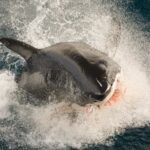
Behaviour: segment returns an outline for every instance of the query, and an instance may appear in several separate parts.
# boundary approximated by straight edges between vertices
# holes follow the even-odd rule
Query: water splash
[[[58,1],[48,0],[40,1],[34,0],[32,3],[23,1],[16,1],[16,5],[12,5],[11,0],[9,8],[5,7],[8,12],[8,17],[12,12],[17,17],[11,16],[10,20],[11,28],[17,32],[18,39],[25,41],[37,47],[45,47],[57,42],[66,41],[83,41],[109,54],[121,65],[124,84],[126,88],[126,92],[122,100],[111,107],[103,108],[99,110],[95,110],[92,114],[80,113],[73,118],[74,114],[59,113],[55,114],[55,110],[60,104],[51,103],[43,106],[35,106],[31,104],[19,102],[24,99],[24,94],[18,94],[20,90],[14,81],[13,75],[2,71],[0,74],[0,88],[2,89],[0,93],[0,129],[2,137],[7,141],[10,147],[14,148],[18,145],[29,145],[32,147],[42,148],[46,146],[50,149],[65,148],[68,146],[81,148],[83,144],[94,143],[113,144],[111,142],[107,143],[107,138],[124,131],[125,128],[130,126],[135,127],[142,126],[150,122],[150,102],[149,98],[150,88],[149,80],[147,76],[147,65],[143,66],[141,55],[146,58],[147,53],[144,54],[140,51],[143,45],[148,50],[148,39],[142,33],[142,31],[136,29],[136,27],[130,19],[125,17],[123,13],[116,10],[117,9],[113,3],[107,3],[89,0],[85,2],[75,1]],[[114,33],[110,32],[113,27],[111,21],[114,16],[120,19],[121,27],[121,35],[120,42],[117,49],[110,42],[106,51],[106,45],[108,37]],[[22,10],[25,19],[19,15]],[[139,39],[143,39],[143,43],[141,44]],[[116,15],[116,11],[121,14]],[[29,14],[32,9],[31,17]],[[28,3],[30,7],[26,7]]]

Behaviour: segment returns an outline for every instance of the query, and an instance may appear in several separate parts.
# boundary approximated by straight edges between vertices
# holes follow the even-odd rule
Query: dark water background
[[[99,144],[101,145],[96,145],[91,143],[90,145],[83,146],[83,150],[150,150],[150,126],[146,124],[146,126],[135,128],[131,128],[125,129],[124,133],[122,133],[112,138],[114,140],[114,144],[110,146]],[[146,35],[148,40],[150,40],[150,0],[133,0],[129,1],[122,1],[118,2],[118,8],[124,8],[125,12],[124,13],[132,18],[132,20],[137,26],[138,27],[140,25],[140,30],[147,33]],[[23,63],[19,60],[21,59],[8,55],[10,54],[6,52],[0,55],[0,69],[4,69],[4,68],[8,69],[12,71],[16,74],[19,74],[22,70]],[[10,28],[9,29],[9,24],[6,25],[2,24],[0,30],[2,35],[10,36],[8,34],[9,33],[11,37],[12,35],[15,36],[15,31]],[[13,148],[9,148],[9,144],[2,138],[4,137],[0,137],[0,150],[8,150]],[[41,148],[32,148],[28,145],[22,146],[17,145],[18,148],[14,148],[14,150],[38,150]],[[143,62],[149,59],[149,55],[148,57],[142,60]],[[74,148],[68,147],[68,149],[76,150],[76,148]],[[2,16],[0,19],[1,23],[3,20]],[[6,57],[7,59],[9,56],[9,60],[6,61]],[[5,9],[3,10],[1,9],[0,11],[5,11]],[[1,5],[4,1],[1,1]],[[7,6],[7,2],[5,2],[6,4],[6,8]],[[48,149],[46,147],[42,149]],[[35,16],[30,16],[31,18]],[[29,10],[32,11],[34,10]],[[148,71],[150,70],[149,68]]]

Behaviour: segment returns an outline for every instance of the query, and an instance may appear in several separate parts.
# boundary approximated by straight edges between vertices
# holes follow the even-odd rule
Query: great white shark
[[[63,89],[67,81],[67,76],[69,76],[74,80],[75,84],[81,91],[81,96],[86,97],[83,101],[77,102],[81,106],[97,101],[103,101],[114,89],[115,83],[121,70],[120,66],[112,59],[105,54],[85,43],[79,42],[66,42],[58,43],[48,47],[41,49],[36,48],[25,43],[14,39],[8,38],[0,38],[0,42],[8,48],[18,54],[25,59],[26,63],[25,69],[21,76],[17,77],[16,80],[19,86],[23,88],[32,94],[39,99],[48,99],[48,98],[52,91],[56,91],[59,89]]]

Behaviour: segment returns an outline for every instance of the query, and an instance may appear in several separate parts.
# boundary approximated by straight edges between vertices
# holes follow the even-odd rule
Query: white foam
[[[47,104],[49,105],[39,107],[28,104],[19,104],[16,99],[13,100],[17,103],[11,103],[11,93],[17,89],[12,75],[8,74],[5,72],[0,74],[0,118],[9,118],[12,112],[8,111],[11,105],[15,106],[16,111],[20,121],[15,122],[21,122],[29,132],[27,133],[20,131],[24,138],[21,142],[29,144],[36,147],[39,147],[46,144],[50,149],[64,147],[67,145],[79,148],[81,147],[83,143],[101,143],[105,144],[107,138],[124,131],[125,127],[134,127],[142,126],[150,122],[150,89],[149,81],[145,73],[146,67],[144,70],[140,60],[139,53],[141,49],[140,43],[135,40],[141,35],[140,31],[134,30],[134,24],[128,23],[130,24],[121,23],[122,30],[121,33],[121,40],[119,46],[113,59],[121,65],[124,79],[124,84],[126,88],[126,92],[122,100],[114,105],[100,110],[95,110],[92,114],[80,113],[74,121],[66,113],[62,113],[55,115],[55,108],[59,106],[56,104]],[[91,5],[92,1],[88,1],[87,9],[81,4],[81,8],[75,3],[69,7],[69,1],[60,3],[59,0],[55,2],[50,0],[40,1],[35,0],[32,2],[37,3],[37,15],[35,19],[26,26],[27,31],[24,31],[24,35],[20,34],[19,37],[31,42],[35,46],[40,47],[44,47],[55,42],[81,40],[90,44],[94,47],[104,51],[106,39],[111,28],[110,18],[112,17],[111,13],[103,11],[105,7],[105,3],[101,6]],[[18,128],[16,124],[12,124],[11,130]],[[110,50],[106,52],[115,54]],[[43,7],[47,2],[47,8]],[[17,139],[14,134],[12,138]],[[148,42],[146,38],[144,42]],[[48,24],[44,23],[48,21]],[[82,10],[86,12],[85,14]],[[99,13],[99,11],[104,13]]]
[[[0,73],[0,80],[1,78],[0,83],[0,119],[2,119],[6,118],[10,115],[9,108],[9,104],[10,106],[12,102],[13,104],[13,99],[12,101],[14,94],[13,96],[13,91],[14,93],[17,87],[16,83],[14,81],[14,77],[10,72],[6,71],[3,72],[2,70]]]

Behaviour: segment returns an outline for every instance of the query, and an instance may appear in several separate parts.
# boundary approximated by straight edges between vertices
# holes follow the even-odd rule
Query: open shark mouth
[[[122,75],[118,74],[117,74],[116,78],[111,88],[111,91],[110,92],[104,100],[100,102],[90,103],[92,104],[87,104],[83,110],[84,112],[91,113],[95,108],[98,109],[96,108],[100,109],[107,106],[111,106],[120,100],[121,100],[124,94],[125,90],[123,84],[122,86],[122,81],[120,76]]]
[[[68,113],[72,112],[85,113],[91,113],[96,109],[100,109],[105,108],[111,106],[116,103],[120,101],[122,99],[125,92],[125,87],[124,89],[122,78],[121,80],[121,75],[119,72],[116,76],[116,78],[111,88],[111,90],[107,96],[103,101],[99,101],[87,104],[85,106],[81,106],[77,104],[74,103],[70,105],[71,104],[67,105],[63,103],[62,104],[61,103],[57,109],[56,107],[56,113]]]
[[[109,94],[107,96],[102,102],[98,103],[95,104],[99,107],[106,106],[110,106],[114,104],[114,103],[118,101],[123,94],[123,89],[122,82],[120,78],[120,74],[117,74],[116,78],[111,88],[111,90]]]

